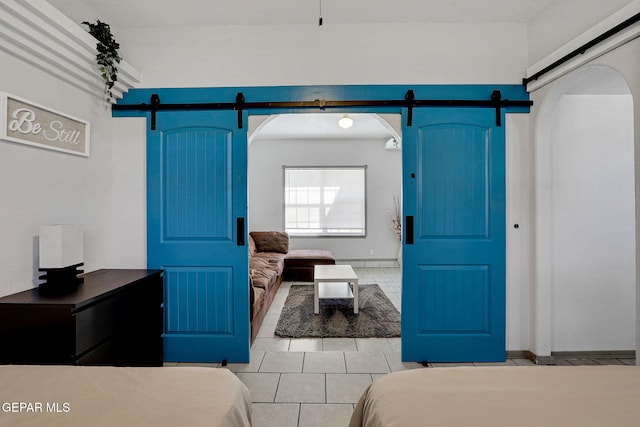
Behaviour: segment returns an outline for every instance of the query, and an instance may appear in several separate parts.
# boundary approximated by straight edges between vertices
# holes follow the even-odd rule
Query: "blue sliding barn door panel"
[[[503,361],[505,357],[505,183],[504,130],[495,124],[495,111],[490,109],[415,109],[413,115],[413,126],[403,128],[403,212],[410,228],[405,228],[403,259],[402,330],[402,358],[406,361],[454,362],[487,361]]]
[[[247,147],[246,132],[233,127],[237,122],[237,112],[157,112],[157,130],[149,132],[147,152],[148,160],[148,264],[150,268],[161,268],[165,270],[165,361],[211,362],[220,361],[247,362],[249,358],[249,315],[248,252],[245,243],[246,230],[237,228],[239,218],[246,219],[246,175]]]

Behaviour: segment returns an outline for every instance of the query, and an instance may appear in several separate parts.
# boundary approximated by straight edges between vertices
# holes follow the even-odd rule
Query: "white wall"
[[[401,150],[384,150],[385,140],[303,140],[299,141],[285,140],[262,140],[256,139],[249,145],[249,172],[248,176],[249,196],[249,231],[283,230],[283,166],[334,166],[367,165],[367,238],[311,238],[305,237],[291,238],[291,248],[322,248],[332,250],[338,260],[369,259],[378,259],[395,260],[400,243],[392,229],[389,215],[394,211],[393,198],[401,196]]]
[[[526,24],[374,24],[326,25],[234,26],[147,29],[116,29],[124,57],[143,72],[142,87],[177,87],[354,84],[436,84],[451,83],[470,84],[479,83],[520,84],[526,68]]]
[[[632,100],[630,95],[566,95],[561,98],[556,110],[551,132],[552,192],[552,298],[552,351],[630,350],[635,347],[635,260],[635,239]]]
[[[91,126],[91,154],[88,158],[37,148],[0,140],[0,237],[0,295],[5,295],[37,286],[38,250],[37,235],[41,224],[81,224],[84,228],[85,270],[92,270],[111,265],[111,253],[112,125],[112,120],[100,97],[90,95],[0,50],[0,91],[4,91],[90,122]]]
[[[531,241],[533,226],[531,211],[531,191],[532,177],[531,156],[532,152],[529,140],[529,116],[521,114],[508,114],[505,121],[506,143],[506,294],[506,350],[529,350],[531,340],[530,336],[531,328],[530,321],[531,311]]]
[[[146,118],[119,118],[113,119],[113,203],[112,242],[113,250],[112,265],[118,268],[146,268],[147,264],[146,191]]]

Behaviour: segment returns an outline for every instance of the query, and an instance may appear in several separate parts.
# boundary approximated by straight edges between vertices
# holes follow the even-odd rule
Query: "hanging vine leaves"
[[[97,49],[98,53],[96,57],[97,63],[103,79],[105,83],[105,94],[108,102],[112,102],[112,89],[117,81],[118,70],[117,66],[122,59],[119,53],[120,45],[116,41],[111,32],[110,26],[96,18],[96,23],[92,23],[85,21],[81,23],[89,27],[88,31],[92,36],[98,40]]]

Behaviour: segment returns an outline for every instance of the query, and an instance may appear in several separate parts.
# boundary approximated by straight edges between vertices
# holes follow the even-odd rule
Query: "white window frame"
[[[367,165],[357,166],[283,166],[283,229],[293,237],[366,237],[367,199]],[[313,171],[326,172],[331,170],[342,171],[354,171],[362,174],[362,186],[361,190],[362,204],[362,226],[353,228],[331,228],[324,224],[321,212],[330,210],[333,201],[329,202],[325,199],[332,197],[331,191],[333,187],[332,185],[308,187],[295,194],[287,187],[287,171]],[[307,219],[316,223],[317,227],[300,227],[303,222],[298,222],[298,227],[291,227],[295,221],[288,217],[289,209],[302,208],[316,209],[315,213],[311,212],[307,215]],[[300,195],[301,203],[291,202],[291,198],[296,198],[296,194]]]

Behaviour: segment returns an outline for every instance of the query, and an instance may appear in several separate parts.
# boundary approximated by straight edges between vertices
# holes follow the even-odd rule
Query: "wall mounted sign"
[[[90,123],[17,97],[9,94],[0,92],[0,139],[88,157],[90,145]]]

